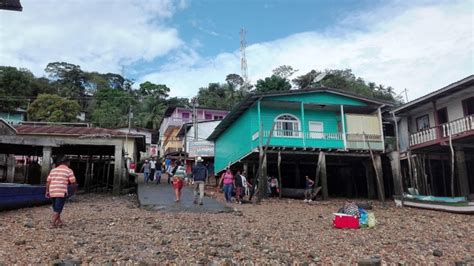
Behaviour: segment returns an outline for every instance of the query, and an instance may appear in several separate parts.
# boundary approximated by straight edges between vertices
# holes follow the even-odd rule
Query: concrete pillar
[[[123,166],[122,149],[122,145],[120,144],[116,144],[115,146],[114,159],[114,175],[113,188],[113,192],[116,196],[120,194],[122,179],[123,172],[122,171]]]
[[[394,191],[395,195],[401,195],[403,192],[402,179],[401,174],[400,155],[398,151],[395,151],[388,153],[388,158],[390,159],[392,174],[393,179]]]
[[[7,169],[6,167],[7,175],[7,182],[12,183],[14,183],[15,169],[16,164],[16,160],[14,155],[9,155],[7,158]]]
[[[465,153],[463,149],[461,148],[456,148],[455,155],[456,166],[458,181],[458,189],[460,196],[466,196],[470,193],[469,188],[469,184],[468,179],[466,162]]]
[[[41,177],[40,184],[45,184],[46,182],[47,177],[51,169],[51,161],[52,151],[52,147],[44,146],[43,149],[42,154],[41,173]]]

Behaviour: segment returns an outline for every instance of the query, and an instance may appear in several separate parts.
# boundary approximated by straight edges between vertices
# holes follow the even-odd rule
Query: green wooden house
[[[384,150],[384,141],[382,125],[381,110],[388,103],[339,90],[327,88],[319,88],[250,95],[237,105],[216,128],[214,132],[209,136],[209,140],[215,141],[215,173],[224,170],[226,166],[241,165],[251,175],[255,172],[259,151],[268,144],[269,155],[268,160],[270,164],[276,163],[276,157],[270,155],[278,153],[283,156],[287,164],[297,164],[296,168],[290,167],[293,171],[288,171],[287,176],[296,173],[295,177],[285,179],[283,185],[297,188],[302,186],[304,178],[303,172],[314,175],[314,170],[308,170],[298,164],[315,164],[321,151],[330,156],[348,156],[369,158],[369,149],[378,157]],[[270,171],[275,168],[269,166]]]

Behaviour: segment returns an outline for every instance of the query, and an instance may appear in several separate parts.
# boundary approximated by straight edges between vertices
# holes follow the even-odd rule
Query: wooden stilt
[[[278,161],[277,165],[278,169],[278,174],[279,190],[279,198],[283,197],[282,196],[282,184],[281,167],[281,151],[278,151]]]
[[[452,143],[452,138],[450,128],[448,127],[449,140],[449,144],[451,153],[451,196],[454,197],[455,197],[454,183],[455,167],[455,156],[454,149]]]
[[[434,195],[438,193],[435,190],[434,178],[432,170],[431,157],[432,156],[428,155],[428,163],[429,175],[430,181],[431,195]]]
[[[321,173],[321,177],[322,195],[323,199],[325,200],[329,198],[328,187],[327,180],[326,163],[325,154],[324,152],[320,152],[321,160],[320,169]]]
[[[90,155],[89,155],[86,160],[86,168],[85,175],[84,188],[86,192],[89,192],[90,188],[90,180],[91,182],[90,175]]]
[[[368,161],[364,161],[363,164],[365,169],[367,186],[367,195],[369,199],[373,199],[375,198],[375,194],[374,175],[374,170],[373,165],[372,163]]]
[[[378,190],[379,200],[380,200],[384,203],[385,198],[383,186],[383,174],[381,158],[379,154],[375,155],[373,153],[370,144],[371,143],[366,140],[366,136],[364,131],[363,136],[364,136],[364,140],[369,150],[370,156],[371,156],[375,171],[377,184]]]
[[[446,175],[446,172],[444,160],[445,159],[441,158],[442,175],[443,187],[443,196],[447,196],[448,195],[447,192]]]

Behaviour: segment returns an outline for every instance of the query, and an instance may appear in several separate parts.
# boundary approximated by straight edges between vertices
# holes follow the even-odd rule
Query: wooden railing
[[[458,135],[474,130],[474,115],[470,115],[447,123],[442,124],[438,126],[430,128],[411,134],[410,135],[410,146],[418,145],[433,141],[444,139],[450,136],[454,136]]]
[[[441,125],[442,131],[442,137],[444,138],[455,135],[464,133],[469,131],[474,130],[474,115],[470,115],[447,123]]]

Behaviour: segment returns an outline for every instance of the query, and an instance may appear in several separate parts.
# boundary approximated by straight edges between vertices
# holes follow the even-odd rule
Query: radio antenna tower
[[[247,63],[245,48],[246,50],[246,41],[245,36],[246,32],[244,28],[242,28],[240,32],[240,42],[241,62],[241,74],[244,81],[244,83],[242,87],[245,91],[247,89],[248,83]]]

